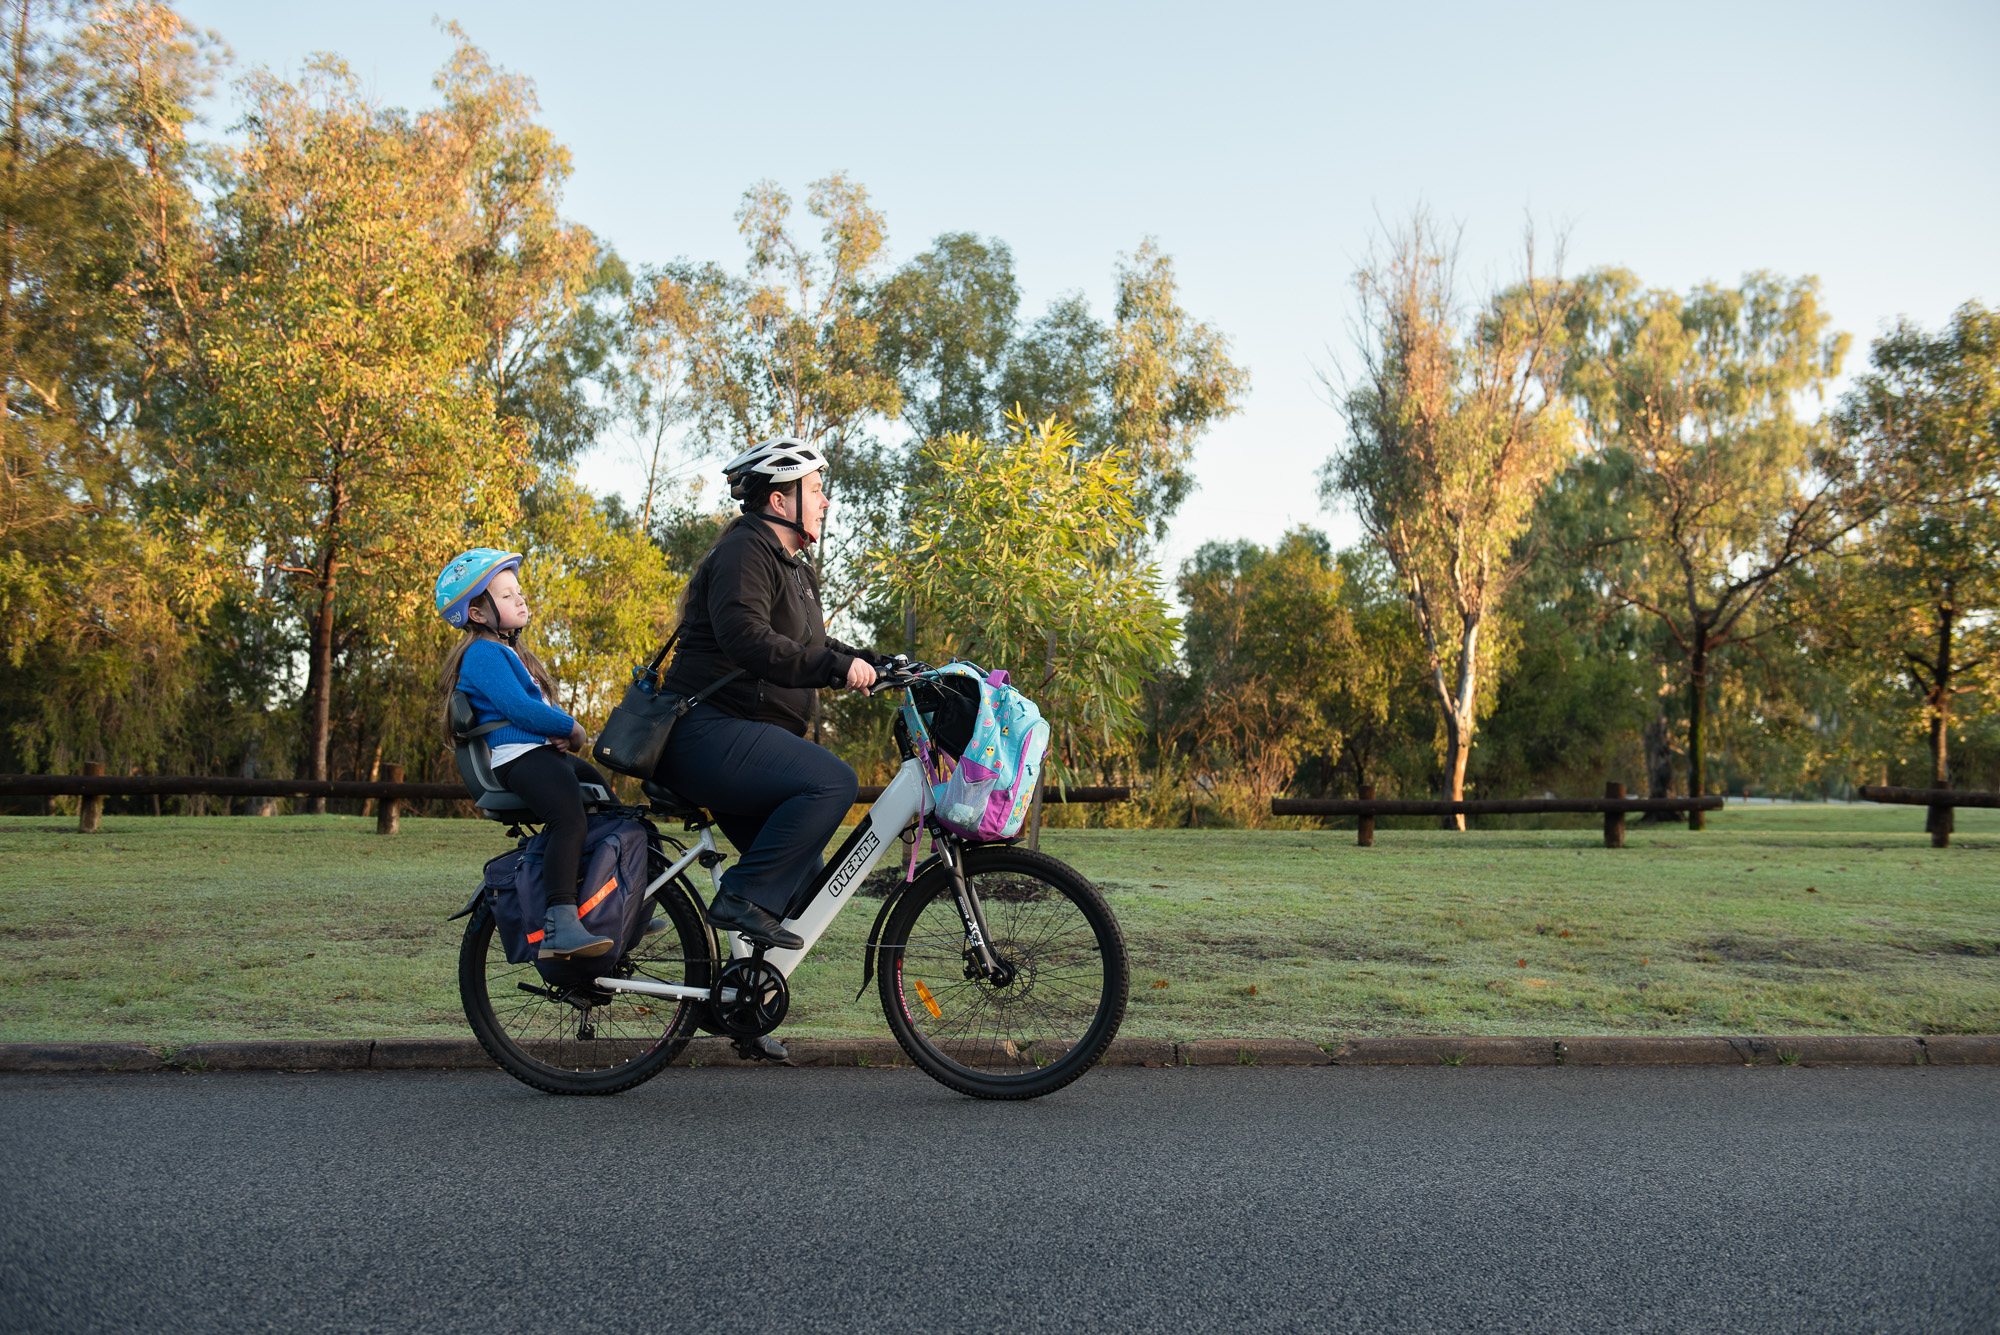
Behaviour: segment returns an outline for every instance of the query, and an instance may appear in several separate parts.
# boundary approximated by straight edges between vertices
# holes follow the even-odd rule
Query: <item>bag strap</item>
[[[695,695],[684,700],[676,711],[676,716],[685,713],[724,685],[744,674],[745,670],[738,668]]]
[[[669,637],[667,641],[643,668],[634,668],[635,683],[643,677],[655,693],[662,684],[658,670],[684,629],[684,621]],[[738,668],[695,695],[684,700],[676,710],[676,716],[683,714],[717,690],[744,673],[744,669]]]
[[[634,667],[633,678],[635,684],[643,680],[652,692],[657,692],[661,684],[659,669],[680,636],[685,623],[676,627],[667,640],[650,660],[642,667]]]

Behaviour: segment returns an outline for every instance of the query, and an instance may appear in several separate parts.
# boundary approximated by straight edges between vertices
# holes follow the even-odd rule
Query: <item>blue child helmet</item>
[[[446,565],[437,577],[435,595],[437,610],[452,627],[462,628],[467,624],[470,602],[487,588],[492,579],[502,572],[519,568],[524,560],[520,553],[484,548],[475,548],[463,552]]]

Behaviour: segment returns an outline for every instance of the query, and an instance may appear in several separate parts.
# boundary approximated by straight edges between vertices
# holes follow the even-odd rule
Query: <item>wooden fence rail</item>
[[[1042,794],[1043,803],[1113,803],[1129,800],[1131,791],[1128,786],[1070,786],[1065,790],[1053,785],[1045,785]],[[857,801],[864,803],[876,801],[885,790],[884,786],[862,785],[858,790]]]
[[[1933,848],[1946,848],[1955,823],[1953,814],[1956,807],[2000,808],[2000,793],[1943,789],[1921,789],[1879,786],[1864,786],[1858,790],[1862,800],[1883,804],[1920,805],[1928,808],[1926,828],[1931,835]]]
[[[1438,800],[1375,799],[1371,786],[1363,786],[1361,797],[1353,799],[1271,799],[1273,815],[1316,816],[1358,815],[1358,846],[1373,845],[1375,818],[1382,815],[1440,816],[1496,814],[1597,813],[1604,814],[1604,841],[1607,848],[1622,848],[1625,843],[1625,815],[1635,812],[1681,812],[1719,809],[1725,804],[1722,797],[1638,798],[1624,796],[1623,784],[1607,783],[1604,798],[1573,798]]]
[[[0,796],[80,796],[79,832],[92,833],[101,829],[102,799],[109,796],[323,797],[377,801],[377,833],[397,833],[400,802],[427,800],[469,800],[463,784],[402,782],[402,766],[383,765],[386,781],[320,781],[304,779],[252,779],[223,776],[106,776],[97,762],[86,762],[82,775],[0,775]],[[1130,787],[1070,787],[1065,790],[1052,785],[1043,788],[1044,803],[1105,803],[1129,800]],[[871,802],[880,797],[885,788],[868,784],[859,788],[858,801]]]

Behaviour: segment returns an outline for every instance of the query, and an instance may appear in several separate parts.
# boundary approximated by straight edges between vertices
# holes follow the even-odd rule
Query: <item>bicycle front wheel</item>
[[[1062,1088],[1095,1064],[1118,1030],[1128,999],[1130,964],[1116,919],[1096,888],[1073,868],[1040,853],[1014,848],[969,849],[965,856],[967,879],[982,905],[993,949],[1009,976],[996,984],[977,964],[946,869],[939,865],[902,895],[880,941],[879,987],[886,1018],[903,1049],[920,1068],[952,1089],[976,1097],[1005,1100],[1036,1097]]]
[[[482,903],[469,920],[460,950],[460,990],[466,1017],[484,1049],[504,1070],[534,1088],[556,1094],[613,1094],[633,1087],[656,1075],[684,1050],[706,1008],[704,1002],[600,990],[585,983],[568,986],[545,979],[534,964],[509,964],[490,910]],[[644,938],[619,960],[604,966],[605,975],[708,987],[715,960],[714,939],[680,878],[658,891],[657,910],[667,929]]]

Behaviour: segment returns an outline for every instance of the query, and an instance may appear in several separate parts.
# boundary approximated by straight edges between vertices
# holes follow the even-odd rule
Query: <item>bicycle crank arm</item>
[[[710,988],[633,979],[597,978],[594,985],[604,990],[634,992],[648,995],[698,1001],[710,1000]],[[723,989],[721,999],[727,1003],[736,1000],[734,989]]]

